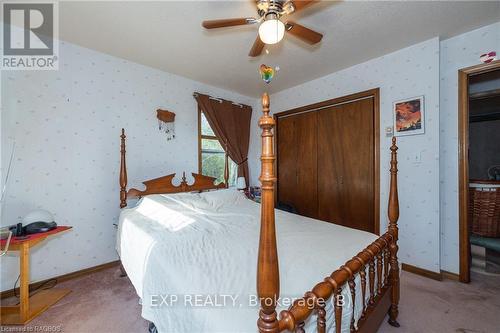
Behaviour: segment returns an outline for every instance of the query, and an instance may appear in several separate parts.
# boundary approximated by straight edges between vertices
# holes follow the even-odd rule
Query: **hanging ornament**
[[[274,76],[274,70],[273,68],[263,64],[261,64],[259,70],[261,77],[265,82],[269,84],[270,83]]]
[[[166,110],[158,109],[157,111],[157,115],[159,130],[165,133],[167,138],[167,142],[175,138],[175,128],[174,123],[175,117],[175,113]]]

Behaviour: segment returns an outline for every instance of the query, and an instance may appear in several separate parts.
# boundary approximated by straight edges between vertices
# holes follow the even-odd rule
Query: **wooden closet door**
[[[297,211],[298,214],[310,217],[317,218],[318,214],[317,187],[318,178],[317,171],[317,116],[316,112],[311,112],[279,118],[277,128],[278,145],[277,149],[278,155],[278,201],[293,205]]]
[[[318,172],[319,176],[318,189],[318,218],[327,221],[346,226],[371,232],[375,232],[374,219],[374,124],[373,99],[370,98],[335,106],[318,111],[318,139]]]

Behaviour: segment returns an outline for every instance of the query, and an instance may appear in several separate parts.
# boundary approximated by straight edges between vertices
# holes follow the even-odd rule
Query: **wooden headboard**
[[[175,173],[149,180],[143,182],[146,188],[143,190],[132,188],[127,191],[127,181],[126,156],[126,138],[125,131],[122,127],[121,137],[121,158],[119,182],[120,186],[120,208],[127,207],[127,198],[141,197],[150,194],[161,194],[187,192],[200,191],[227,188],[228,180],[228,175],[227,164],[225,164],[224,177],[224,182],[215,185],[216,178],[195,173],[191,173],[194,179],[192,184],[187,183],[185,171],[183,173],[180,185],[174,185],[172,182],[176,175]]]

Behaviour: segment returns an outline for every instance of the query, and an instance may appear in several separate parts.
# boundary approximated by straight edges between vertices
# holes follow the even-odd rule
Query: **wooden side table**
[[[56,289],[42,290],[30,297],[29,292],[29,274],[30,248],[40,243],[50,236],[69,230],[72,227],[66,226],[60,226],[55,229],[48,232],[30,235],[24,239],[12,238],[8,251],[19,251],[20,255],[20,304],[13,306],[4,306],[0,307],[0,324],[5,325],[24,325],[42,313],[72,291],[68,289]],[[5,245],[5,241],[2,241],[2,249]]]

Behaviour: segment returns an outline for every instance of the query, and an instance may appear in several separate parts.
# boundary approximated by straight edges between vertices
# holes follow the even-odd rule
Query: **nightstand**
[[[20,304],[15,306],[4,306],[0,307],[0,324],[5,325],[24,325],[42,313],[69,293],[72,290],[66,289],[54,289],[42,290],[30,297],[29,292],[29,271],[30,249],[34,246],[40,243],[51,236],[72,229],[68,226],[60,226],[55,229],[44,233],[33,234],[23,238],[13,238],[7,251],[19,251],[20,259]],[[1,241],[2,249],[5,245],[5,240]]]

